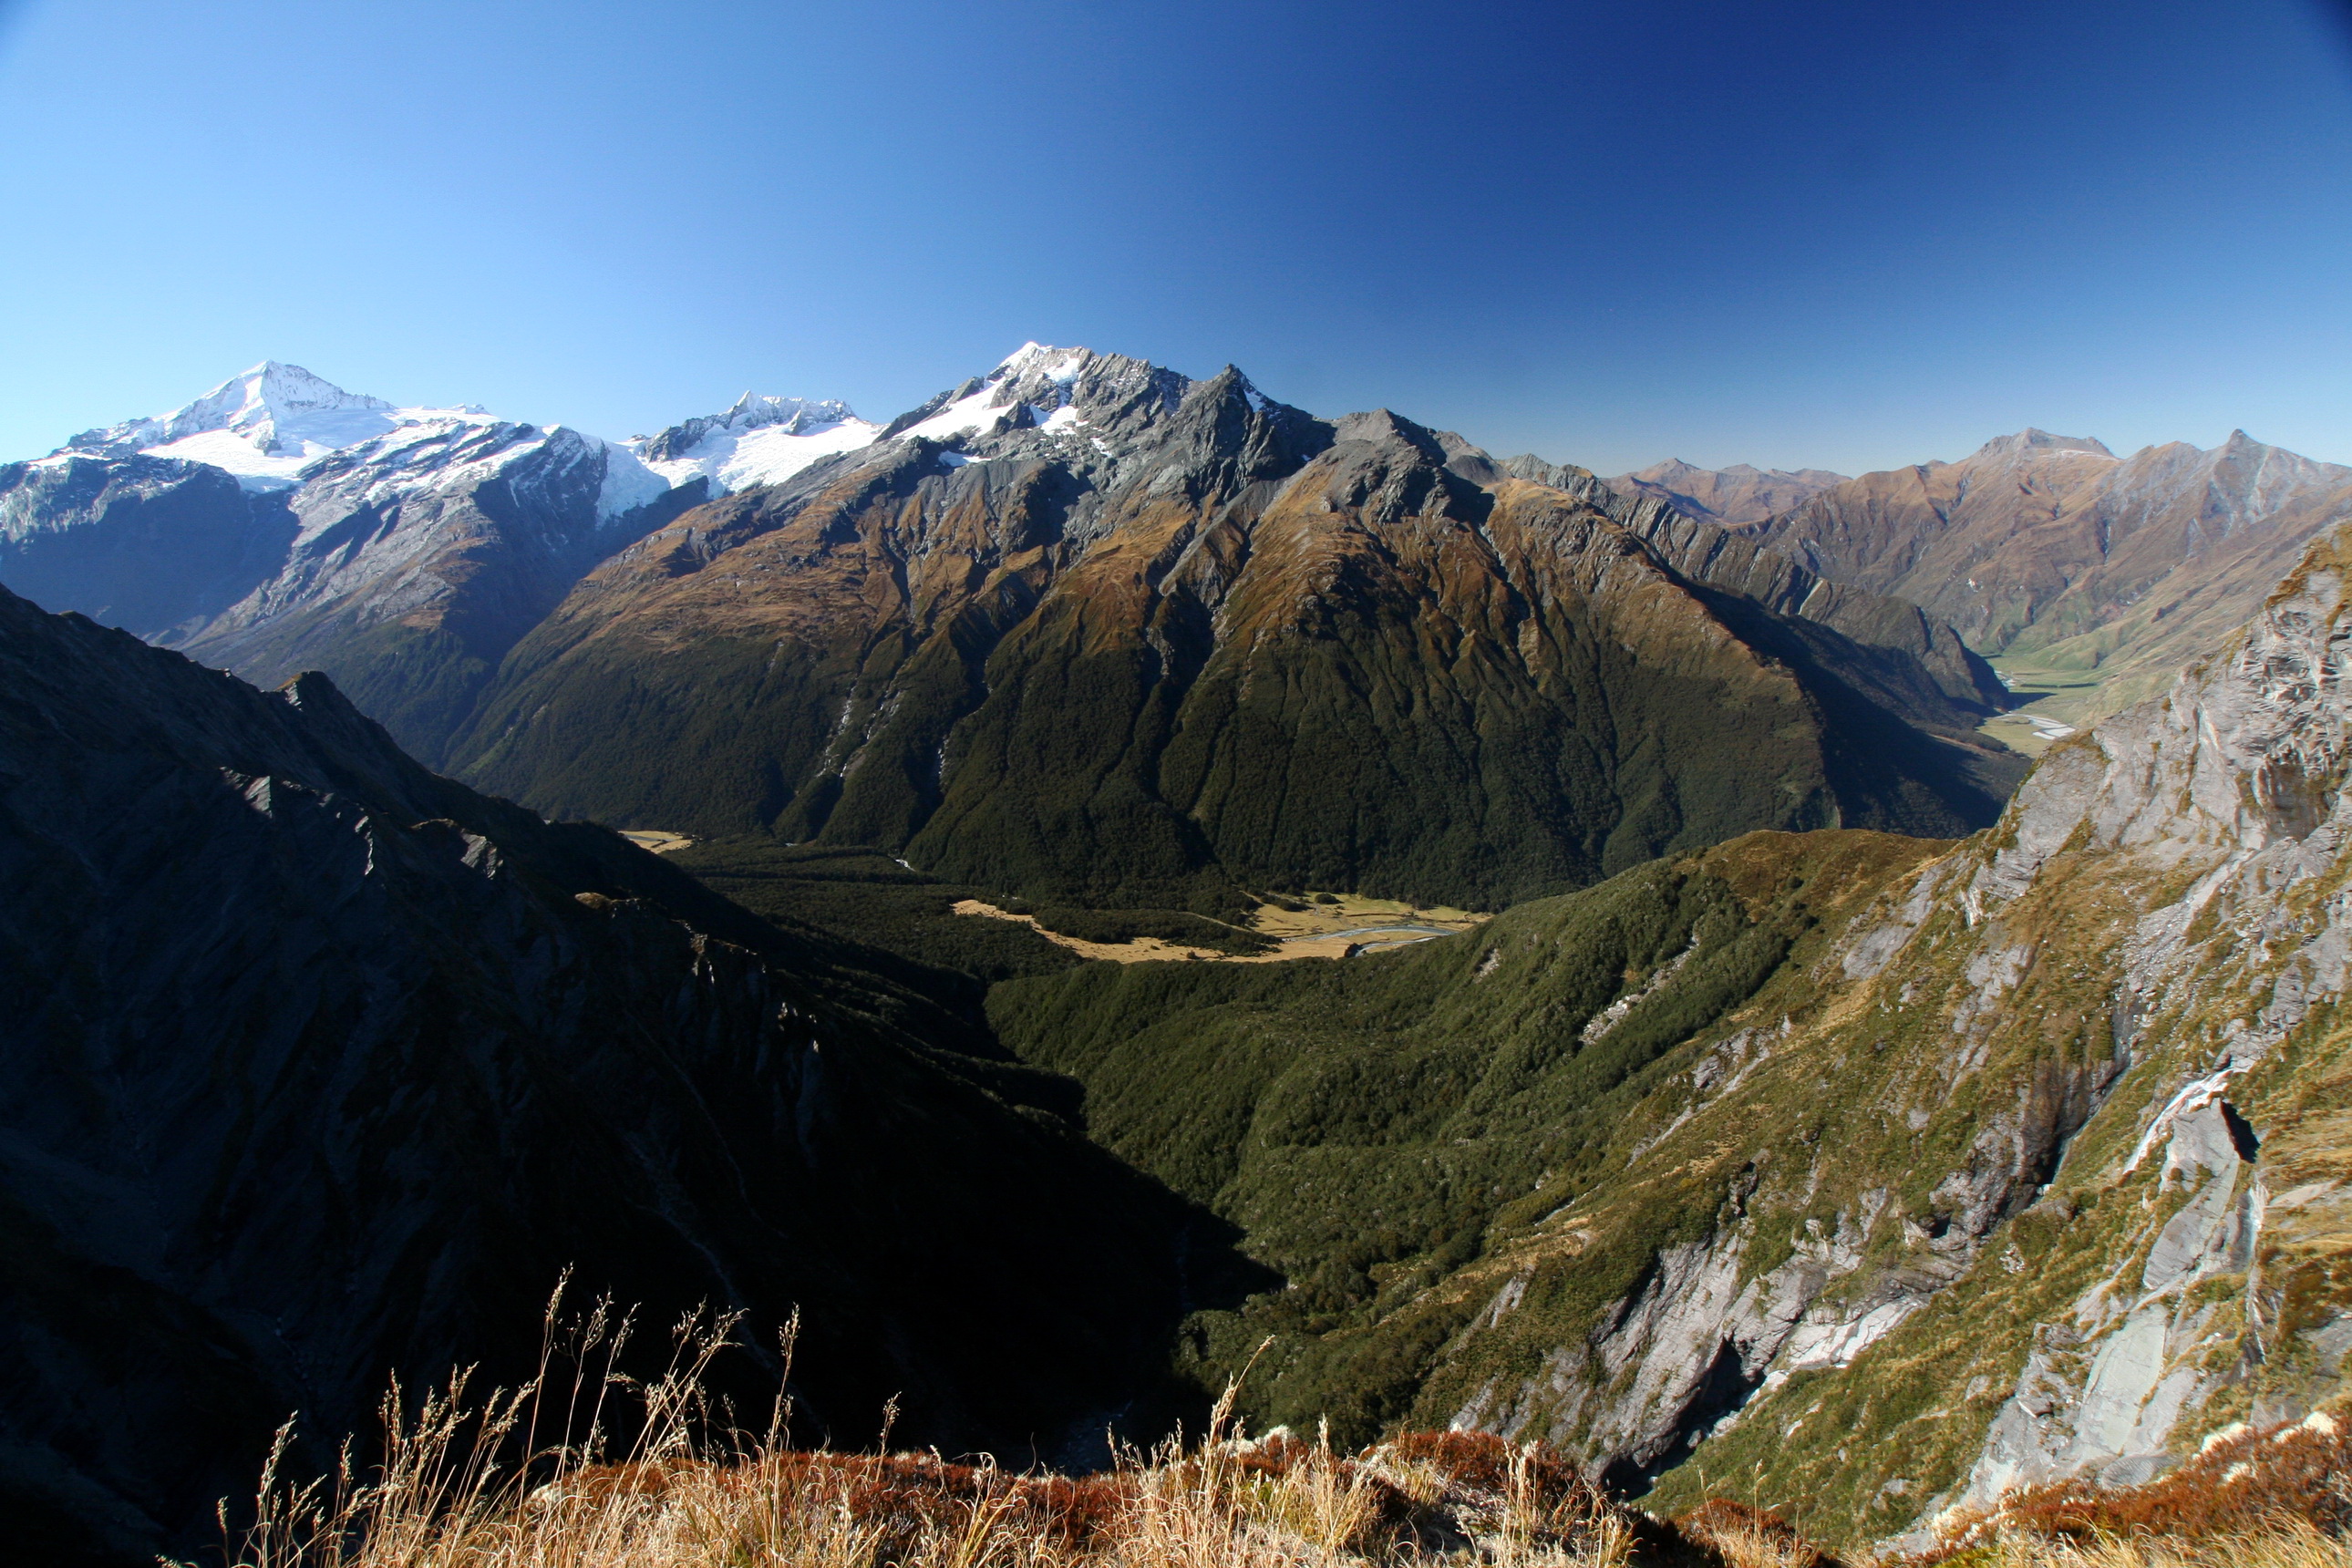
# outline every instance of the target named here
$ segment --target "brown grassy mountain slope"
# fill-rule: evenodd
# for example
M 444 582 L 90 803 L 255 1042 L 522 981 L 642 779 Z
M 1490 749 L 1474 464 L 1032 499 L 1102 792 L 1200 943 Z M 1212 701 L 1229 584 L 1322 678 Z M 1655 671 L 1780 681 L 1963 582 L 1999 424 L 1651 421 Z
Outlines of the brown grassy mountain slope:
M 1859 476 L 1757 526 L 1757 537 L 1829 578 L 1908 599 L 1958 629 L 1974 649 L 1996 659 L 2021 692 L 2051 692 L 2034 710 L 2068 723 L 2092 720 L 2161 690 L 2179 668 L 2246 620 L 2316 532 L 2352 513 L 2352 468 L 2312 461 L 2238 434 L 2212 451 L 2177 442 L 2117 458 L 2098 443 L 2030 430 L 1993 441 L 1965 459 Z
M 1832 625 L 1769 608 L 1689 574 L 1589 500 L 1510 473 L 1470 446 L 1381 412 L 1327 423 L 1265 399 L 1234 370 L 1200 383 L 1119 356 L 1035 348 L 896 423 L 876 446 L 689 513 L 601 567 L 510 657 L 458 752 L 468 777 L 551 809 L 709 834 L 769 826 L 782 838 L 881 845 L 947 877 L 1065 900 L 1230 906 L 1235 886 L 1325 886 L 1487 907 L 1591 880 L 1654 856 L 1753 827 L 1858 824 L 1947 833 L 1990 820 L 2019 763 L 1969 738 L 1985 704 L 1949 689 L 1904 648 L 1865 648 Z

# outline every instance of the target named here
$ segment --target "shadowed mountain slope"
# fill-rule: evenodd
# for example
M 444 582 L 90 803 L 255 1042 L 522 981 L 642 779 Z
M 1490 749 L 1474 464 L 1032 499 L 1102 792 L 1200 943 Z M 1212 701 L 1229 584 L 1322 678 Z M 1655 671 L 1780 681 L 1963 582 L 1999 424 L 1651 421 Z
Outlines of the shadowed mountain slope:
M 748 1352 L 721 1374 L 759 1412 L 775 1392 L 774 1331 L 796 1308 L 804 1318 L 794 1389 L 812 1428 L 862 1441 L 895 1395 L 907 1439 L 1026 1457 L 1091 1439 L 1149 1384 L 1174 1314 L 1220 1277 L 1212 1226 L 1084 1141 L 1066 1116 L 1072 1086 L 1012 1060 L 914 965 L 761 921 L 600 827 L 553 825 L 423 771 L 317 675 L 269 695 L 128 637 L 0 593 L 0 1046 L 1 1341 L 13 1371 L 0 1393 L 0 1491 L 10 1502 L 12 1550 L 47 1563 L 145 1561 L 207 1531 L 215 1498 L 248 1496 L 269 1432 L 293 1410 L 314 1442 L 362 1427 L 393 1370 L 413 1389 L 467 1363 L 511 1387 L 536 1359 L 540 1307 L 567 1266 L 581 1298 L 609 1290 L 658 1329 L 698 1302 L 746 1311 Z
M 2079 723 L 2161 691 L 2179 669 L 2247 619 L 2317 532 L 2352 514 L 2352 469 L 2310 460 L 2237 434 L 2211 451 L 2176 442 L 2116 458 L 2101 443 L 2030 430 L 1998 439 L 1959 462 L 1926 464 L 1848 479 L 1758 526 L 1755 537 L 1832 580 L 1907 599 L 1952 626 L 1979 652 L 1998 658 L 2020 689 L 2057 693 L 2036 710 Z
M 1910 647 L 1864 647 L 1837 625 L 1739 597 L 1596 503 L 1383 411 L 1326 422 L 1265 399 L 1234 370 L 1197 384 L 1136 360 L 1034 346 L 893 424 L 877 444 L 688 513 L 600 567 L 509 658 L 453 756 L 468 777 L 552 810 L 713 835 L 765 827 L 785 839 L 879 845 L 945 877 L 1058 901 L 1231 908 L 1239 887 L 1319 885 L 1484 907 L 1568 887 L 1751 827 L 1859 825 L 1953 833 L 1991 819 L 2022 763 L 1973 738 L 1992 682 L 1927 668 Z
M 1297 1288 L 1194 1319 L 1189 1342 L 1211 1384 L 1275 1335 L 1246 1394 L 1257 1421 L 1333 1419 L 1339 1431 L 1449 1425 L 1549 1438 L 1664 1507 L 1687 1506 L 1723 1477 L 1863 1543 L 2041 1479 L 2145 1481 L 2235 1421 L 2288 1421 L 2344 1392 L 2352 1330 L 2352 1131 L 2341 1111 L 2352 1058 L 2342 1003 L 2352 972 L 2352 712 L 2345 699 L 2352 562 L 2341 532 L 2319 540 L 2250 623 L 2153 700 L 2052 749 L 1996 826 L 1957 846 L 1852 833 L 1752 836 L 1509 911 L 1477 931 L 1343 963 L 1258 970 L 1108 965 L 1001 984 L 990 996 L 1000 1036 L 1031 1059 L 1080 1078 L 1097 1137 L 1234 1221 Z

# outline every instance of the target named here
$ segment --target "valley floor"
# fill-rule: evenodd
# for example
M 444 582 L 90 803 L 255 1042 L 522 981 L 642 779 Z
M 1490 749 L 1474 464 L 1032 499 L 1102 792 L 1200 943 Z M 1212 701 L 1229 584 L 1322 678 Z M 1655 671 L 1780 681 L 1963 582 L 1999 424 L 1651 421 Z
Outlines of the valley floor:
M 1277 944 L 1265 952 L 1233 952 L 1145 935 L 1118 942 L 1096 942 L 1049 929 L 1034 915 L 1013 912 L 977 898 L 961 900 L 950 907 L 955 915 L 1002 920 L 1026 925 L 1046 940 L 1086 959 L 1126 963 L 1172 961 L 1217 961 L 1234 963 L 1275 963 L 1307 958 L 1337 959 L 1391 950 L 1472 930 L 1491 917 L 1446 907 L 1428 908 L 1354 895 L 1320 894 L 1294 909 L 1270 902 L 1258 907 L 1250 929 Z

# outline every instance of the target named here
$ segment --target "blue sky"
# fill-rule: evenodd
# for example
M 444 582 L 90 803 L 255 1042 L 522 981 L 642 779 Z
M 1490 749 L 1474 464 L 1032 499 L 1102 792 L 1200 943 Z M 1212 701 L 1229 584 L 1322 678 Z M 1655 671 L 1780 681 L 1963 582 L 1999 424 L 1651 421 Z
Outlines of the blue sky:
M 1270 394 L 1325 414 L 1383 405 L 1489 446 L 1621 470 L 1663 458 L 1857 469 L 1948 457 L 2027 423 L 2131 447 L 2177 437 L 2211 446 L 2235 426 L 2311 455 L 2352 463 L 2352 29 L 2314 0 L 2204 4 L 1287 4 L 1281 0 L 983 0 L 669 5 L 342 0 L 0 0 L 0 458 L 44 452 L 78 428 L 170 407 L 265 355 L 403 402 L 478 402 L 512 416 L 624 437 L 722 405 L 741 389 L 846 399 L 885 418 L 1033 339 L 1133 353 L 1199 375 L 1236 362 Z

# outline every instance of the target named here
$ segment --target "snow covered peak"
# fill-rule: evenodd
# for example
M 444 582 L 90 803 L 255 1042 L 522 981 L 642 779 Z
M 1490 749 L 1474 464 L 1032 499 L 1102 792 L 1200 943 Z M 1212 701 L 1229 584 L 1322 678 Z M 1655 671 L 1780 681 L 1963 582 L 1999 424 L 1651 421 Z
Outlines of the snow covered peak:
M 1016 377 L 1034 372 L 1042 379 L 1066 387 L 1073 384 L 1097 356 L 1088 349 L 1081 347 L 1066 349 L 1032 342 L 1004 358 L 987 380 L 994 383 L 1002 374 Z
M 349 393 L 303 369 L 271 360 L 257 365 L 224 382 L 201 397 L 170 413 L 79 435 L 68 445 L 77 449 L 123 447 L 143 451 L 196 436 L 227 432 L 245 438 L 259 452 L 277 453 L 307 438 L 330 448 L 385 432 L 394 405 L 379 398 Z
M 747 391 L 723 414 L 689 419 L 651 437 L 639 437 L 623 444 L 646 468 L 673 487 L 702 478 L 717 494 L 779 482 L 822 458 L 870 444 L 880 426 L 858 418 L 845 402 L 756 395 Z
M 399 408 L 381 398 L 350 393 L 300 367 L 267 359 L 171 413 L 79 434 L 51 457 L 77 455 L 127 457 L 135 453 L 206 463 L 236 474 L 251 489 L 278 489 L 296 483 L 298 471 L 317 458 L 385 436 L 404 426 L 488 419 L 480 409 Z
M 1139 396 L 1153 406 L 1172 410 L 1193 384 L 1188 378 L 1127 356 L 1102 354 L 1083 347 L 1059 347 L 1030 342 L 1002 361 L 986 376 L 972 378 L 895 421 L 884 435 L 959 447 L 1013 431 L 1028 429 L 1073 433 L 1119 405 L 1131 405 Z
M 862 423 L 845 402 L 756 395 L 748 390 L 722 414 L 688 419 L 650 437 L 636 437 L 628 444 L 643 457 L 656 461 L 682 458 L 705 444 L 717 433 L 744 434 L 771 426 L 783 426 L 790 434 L 805 435 L 845 422 Z

